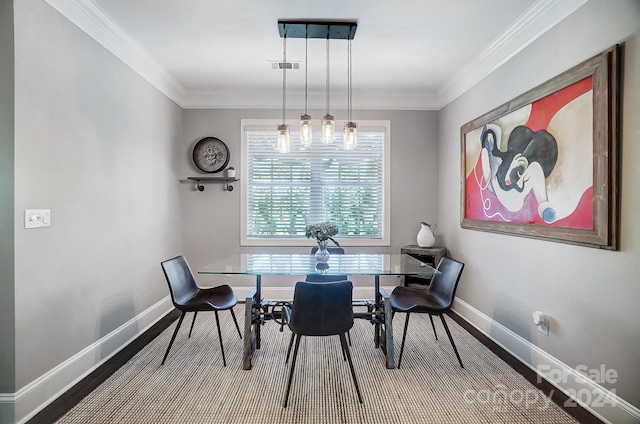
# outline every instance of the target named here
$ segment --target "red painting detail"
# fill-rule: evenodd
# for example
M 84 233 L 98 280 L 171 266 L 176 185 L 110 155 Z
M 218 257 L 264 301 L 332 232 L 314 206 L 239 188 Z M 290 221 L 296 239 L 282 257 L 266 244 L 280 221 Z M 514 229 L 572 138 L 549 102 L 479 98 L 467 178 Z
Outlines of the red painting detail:
M 541 225 L 545 226 L 584 229 L 593 229 L 593 187 L 588 187 L 581 196 L 576 208 L 571 214 L 552 223 L 545 222 L 538 213 L 538 205 L 532 193 L 527 196 L 520 210 L 513 212 L 506 209 L 495 195 L 488 190 L 479 188 L 486 186 L 483 180 L 482 164 L 479 156 L 475 166 L 465 182 L 465 218 L 486 221 Z M 592 90 L 592 76 L 586 78 L 532 103 L 530 113 L 527 122 L 522 124 L 535 131 L 548 128 L 549 123 L 560 109 L 580 96 Z M 475 140 L 470 140 L 466 142 L 478 142 Z
M 590 76 L 554 93 L 536 101 L 531 104 L 531 110 L 529 119 L 525 125 L 533 131 L 537 131 L 541 129 L 547 129 L 550 121 L 557 112 L 563 107 L 580 96 L 592 89 L 592 77 Z

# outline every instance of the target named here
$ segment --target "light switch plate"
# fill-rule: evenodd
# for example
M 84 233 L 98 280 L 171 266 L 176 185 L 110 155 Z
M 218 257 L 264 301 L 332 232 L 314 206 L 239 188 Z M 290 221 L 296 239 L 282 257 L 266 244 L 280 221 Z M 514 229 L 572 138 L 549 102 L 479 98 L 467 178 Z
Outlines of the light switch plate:
M 51 225 L 51 213 L 50 209 L 26 209 L 25 212 L 25 229 L 47 227 Z

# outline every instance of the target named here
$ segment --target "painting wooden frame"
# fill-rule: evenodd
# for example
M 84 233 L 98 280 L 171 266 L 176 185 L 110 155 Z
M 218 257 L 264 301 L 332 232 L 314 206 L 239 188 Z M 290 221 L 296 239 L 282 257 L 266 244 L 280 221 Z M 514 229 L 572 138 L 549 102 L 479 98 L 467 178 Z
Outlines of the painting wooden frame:
M 619 115 L 622 45 L 616 45 L 461 127 L 461 228 L 533 238 L 612 250 L 619 249 Z

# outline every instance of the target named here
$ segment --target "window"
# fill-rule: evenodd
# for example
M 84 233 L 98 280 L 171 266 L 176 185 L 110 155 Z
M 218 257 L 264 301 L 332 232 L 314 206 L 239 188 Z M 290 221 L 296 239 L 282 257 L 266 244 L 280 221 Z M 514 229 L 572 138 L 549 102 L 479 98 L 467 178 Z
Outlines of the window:
M 360 121 L 358 131 L 358 147 L 352 151 L 343 151 L 342 146 L 342 133 L 337 131 L 336 140 L 331 144 L 322 144 L 319 126 L 315 129 L 312 146 L 305 147 L 299 143 L 298 123 L 290 123 L 291 139 L 291 152 L 281 154 L 276 148 L 276 126 L 281 122 L 274 120 L 242 120 L 242 236 L 242 245 L 306 245 L 305 229 L 308 224 L 326 221 L 335 222 L 339 228 L 338 238 L 341 244 L 374 246 L 389 245 L 389 208 L 388 203 L 389 171 L 389 121 Z

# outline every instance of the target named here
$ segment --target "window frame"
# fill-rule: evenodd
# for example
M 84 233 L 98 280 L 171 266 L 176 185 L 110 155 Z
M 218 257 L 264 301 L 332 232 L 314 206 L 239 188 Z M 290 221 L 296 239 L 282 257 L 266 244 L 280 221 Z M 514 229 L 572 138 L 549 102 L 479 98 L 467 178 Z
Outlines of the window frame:
M 281 246 L 285 247 L 316 246 L 315 241 L 304 238 L 264 238 L 256 239 L 247 237 L 247 194 L 248 166 L 247 129 L 259 130 L 263 129 L 276 131 L 276 126 L 282 123 L 280 119 L 241 119 L 241 150 L 240 191 L 240 245 L 249 247 L 258 246 Z M 390 179 L 390 120 L 358 120 L 358 131 L 380 130 L 384 132 L 383 154 L 382 203 L 383 224 L 382 239 L 360 239 L 354 238 L 338 239 L 341 246 L 390 246 L 390 190 L 391 184 Z M 299 121 L 287 120 L 284 122 L 294 129 L 299 125 Z M 336 129 L 342 128 L 345 122 L 336 120 Z

